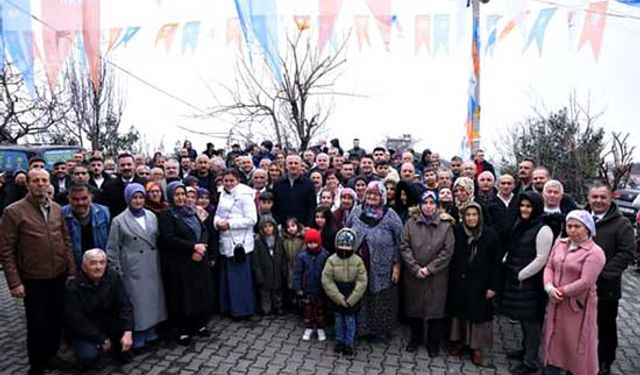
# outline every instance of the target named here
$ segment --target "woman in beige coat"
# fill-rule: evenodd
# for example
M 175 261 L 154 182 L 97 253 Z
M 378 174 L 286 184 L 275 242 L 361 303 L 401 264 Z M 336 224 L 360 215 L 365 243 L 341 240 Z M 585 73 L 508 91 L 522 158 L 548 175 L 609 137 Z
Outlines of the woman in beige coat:
M 446 314 L 446 302 L 448 278 L 448 266 L 454 250 L 454 235 L 450 223 L 441 220 L 439 216 L 437 193 L 428 190 L 422 196 L 419 215 L 411 219 L 405 224 L 402 235 L 401 254 L 407 270 L 403 273 L 403 294 L 404 308 L 409 321 L 411 332 L 411 340 L 406 350 L 410 352 L 415 351 L 422 342 L 424 337 L 425 319 L 428 327 L 427 346 L 429 356 L 433 358 L 438 355 L 440 342 L 444 330 L 446 326 L 443 320 Z

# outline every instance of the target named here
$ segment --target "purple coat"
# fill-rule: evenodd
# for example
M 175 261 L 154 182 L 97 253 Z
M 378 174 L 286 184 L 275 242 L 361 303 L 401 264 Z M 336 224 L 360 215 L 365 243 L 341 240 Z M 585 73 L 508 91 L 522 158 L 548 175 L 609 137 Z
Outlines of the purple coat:
M 605 256 L 603 251 L 591 238 L 574 249 L 570 250 L 570 239 L 564 238 L 557 241 L 552 250 L 544 272 L 544 284 L 552 283 L 564 296 L 564 300 L 556 304 L 548 302 L 545 320 L 544 341 L 545 365 L 552 365 L 570 371 L 574 374 L 593 375 L 598 374 L 598 357 L 597 304 L 596 281 L 605 264 Z

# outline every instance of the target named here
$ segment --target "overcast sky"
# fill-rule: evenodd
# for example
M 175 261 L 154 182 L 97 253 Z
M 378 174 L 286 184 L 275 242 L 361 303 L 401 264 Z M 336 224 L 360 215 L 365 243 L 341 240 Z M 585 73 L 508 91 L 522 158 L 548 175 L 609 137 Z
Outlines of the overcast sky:
M 417 148 L 429 147 L 447 157 L 459 153 L 466 115 L 467 96 L 470 71 L 470 26 L 458 38 L 456 0 L 403 0 L 394 2 L 393 13 L 397 16 L 392 33 L 390 51 L 386 51 L 372 17 L 369 26 L 370 45 L 360 50 L 354 32 L 348 43 L 346 68 L 335 90 L 358 95 L 336 97 L 328 131 L 330 137 L 337 136 L 348 149 L 353 137 L 360 137 L 364 146 L 370 149 L 387 135 L 394 136 L 409 133 L 421 140 Z M 637 90 L 640 85 L 640 20 L 608 17 L 599 62 L 595 61 L 589 45 L 577 52 L 577 45 L 585 15 L 580 11 L 574 41 L 571 45 L 565 7 L 558 9 L 547 29 L 541 58 L 535 45 L 523 52 L 526 39 L 540 9 L 550 6 L 541 1 L 508 0 L 525 3 L 530 11 L 524 30 L 515 30 L 496 45 L 493 57 L 482 54 L 482 145 L 491 156 L 495 138 L 507 127 L 531 115 L 533 107 L 555 109 L 566 104 L 571 93 L 575 92 L 583 104 L 590 97 L 593 111 L 606 110 L 600 121 L 609 130 L 631 132 L 633 140 L 640 139 L 640 115 Z M 110 58 L 124 68 L 202 109 L 214 104 L 211 89 L 224 101 L 220 85 L 232 83 L 233 65 L 239 51 L 233 44 L 226 46 L 225 39 L 227 18 L 236 16 L 232 0 L 113 0 L 102 2 L 102 27 L 142 26 L 142 30 L 126 48 L 120 47 L 111 53 Z M 190 138 L 199 150 L 208 140 L 223 146 L 224 141 L 188 134 L 176 127 L 178 123 L 201 131 L 226 132 L 230 124 L 216 119 L 194 120 L 195 110 L 125 76 L 120 77 L 128 95 L 124 122 L 142 130 L 151 144 L 158 144 L 164 135 L 164 146 L 172 147 L 176 139 Z M 423 51 L 416 55 L 414 49 L 414 21 L 416 14 L 447 14 L 451 16 L 450 51 L 433 56 Z M 176 34 L 173 46 L 168 54 L 162 45 L 154 49 L 157 30 L 166 22 L 203 21 L 197 51 L 181 53 L 181 28 Z M 371 15 L 363 0 L 346 0 L 335 29 L 338 38 L 349 33 L 354 24 L 354 15 Z M 317 0 L 277 0 L 281 23 L 291 24 L 293 14 L 317 14 Z M 498 23 L 499 33 L 509 20 L 505 0 L 493 0 L 482 8 L 482 41 L 487 38 L 484 14 L 504 15 Z M 640 10 L 611 0 L 608 11 L 640 17 Z M 585 0 L 557 0 L 562 4 L 584 9 Z M 471 20 L 470 9 L 464 19 L 467 25 Z

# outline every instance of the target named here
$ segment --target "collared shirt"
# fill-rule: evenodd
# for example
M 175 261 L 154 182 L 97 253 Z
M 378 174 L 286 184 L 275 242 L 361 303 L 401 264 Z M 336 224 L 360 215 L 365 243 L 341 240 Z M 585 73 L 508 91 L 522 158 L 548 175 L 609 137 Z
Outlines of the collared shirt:
M 101 187 L 105 180 L 103 176 L 101 175 L 99 175 L 95 177 L 94 176 L 93 180 L 98 188 L 102 188 Z
M 592 211 L 591 213 L 594 220 L 594 223 L 596 223 L 601 220 L 603 219 L 603 218 L 606 214 L 606 212 L 601 214 L 596 214 L 596 213 Z
M 544 212 L 547 213 L 561 213 L 561 210 L 559 206 L 557 207 L 546 207 L 545 205 L 544 210 Z
M 514 193 L 510 193 L 512 194 L 507 198 L 509 199 L 505 199 L 502 195 L 498 194 L 497 193 L 498 198 L 502 201 L 504 205 L 508 208 L 510 203 L 514 196 Z
M 41 212 L 43 215 L 45 222 L 47 222 L 50 209 L 50 205 L 48 199 L 39 203 L 39 207 Z

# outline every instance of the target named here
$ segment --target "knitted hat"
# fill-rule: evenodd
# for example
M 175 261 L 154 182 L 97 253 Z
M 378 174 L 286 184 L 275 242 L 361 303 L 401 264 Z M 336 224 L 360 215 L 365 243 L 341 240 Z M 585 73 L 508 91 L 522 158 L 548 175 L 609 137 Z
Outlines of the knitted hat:
M 589 212 L 582 210 L 573 210 L 567 214 L 566 219 L 566 223 L 571 219 L 577 220 L 586 227 L 589 231 L 591 237 L 595 236 L 596 232 L 595 222 L 593 218 Z
M 347 247 L 354 250 L 357 240 L 357 235 L 352 229 L 348 228 L 344 228 L 339 230 L 335 238 L 335 242 L 336 248 L 345 248 Z
M 320 232 L 316 230 L 311 228 L 307 228 L 305 232 L 305 244 L 310 244 L 308 243 L 314 242 L 318 244 L 318 246 L 321 246 L 321 236 Z
M 131 183 L 126 186 L 124 193 L 125 200 L 128 206 L 129 205 L 135 193 L 142 193 L 143 196 L 146 197 L 146 192 L 144 188 L 141 184 L 137 183 Z

